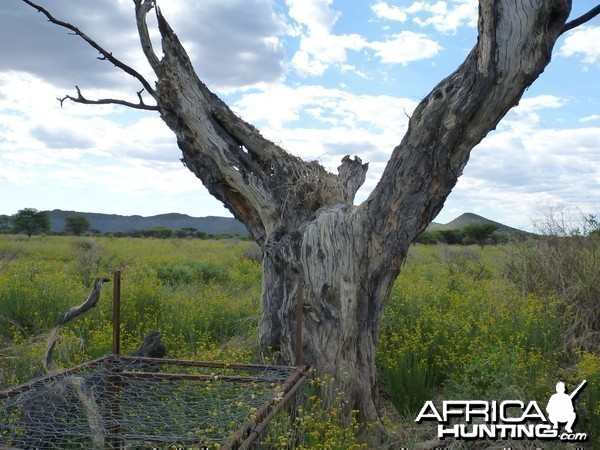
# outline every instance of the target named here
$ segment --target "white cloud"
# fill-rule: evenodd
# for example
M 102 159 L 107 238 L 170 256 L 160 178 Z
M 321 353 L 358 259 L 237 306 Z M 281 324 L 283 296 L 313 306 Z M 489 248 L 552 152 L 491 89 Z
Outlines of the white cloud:
M 581 26 L 569 32 L 559 50 L 559 54 L 563 56 L 569 57 L 577 55 L 582 56 L 585 63 L 596 64 L 600 63 L 600 26 Z
M 473 150 L 470 160 L 449 197 L 442 213 L 436 221 L 446 223 L 467 210 L 513 226 L 531 229 L 531 220 L 542 207 L 549 204 L 566 204 L 593 213 L 598 213 L 597 207 L 600 196 L 600 154 L 597 150 L 600 139 L 600 127 L 561 129 L 549 127 L 544 119 L 544 111 L 569 107 L 571 103 L 560 97 L 552 95 L 540 95 L 521 100 L 520 104 L 511 110 L 500 123 L 498 130 L 491 133 Z
M 568 103 L 565 99 L 552 95 L 539 95 L 539 96 L 522 99 L 518 105 L 510 110 L 500 123 L 499 130 L 511 129 L 516 132 L 524 133 L 536 127 L 540 122 L 540 111 L 548 109 L 557 109 L 566 105 Z
M 391 6 L 387 3 L 383 1 L 379 1 L 370 7 L 378 18 L 382 18 L 394 21 L 404 22 L 408 19 L 408 15 L 401 7 Z
M 236 88 L 279 79 L 283 74 L 286 55 L 279 39 L 287 30 L 285 18 L 275 12 L 274 0 L 204 0 L 200 2 L 190 2 L 183 0 L 170 0 L 160 4 L 165 16 L 182 41 L 204 81 L 220 88 Z M 107 62 L 96 60 L 97 52 L 79 38 L 50 23 L 40 14 L 23 2 L 0 2 L 0 71 L 25 71 L 39 76 L 63 88 L 77 84 L 86 89 L 93 87 L 110 87 L 113 91 L 112 99 L 124 91 L 134 95 L 139 83 Z M 78 27 L 116 57 L 140 72 L 152 82 L 154 77 L 140 47 L 135 21 L 134 4 L 130 1 L 90 2 L 80 8 L 68 0 L 52 0 L 47 6 L 54 16 Z M 160 55 L 160 45 L 153 13 L 148 15 L 150 32 L 154 39 L 155 51 Z
M 600 119 L 600 114 L 594 114 L 587 116 L 580 119 L 579 118 L 579 122 L 585 123 L 595 121 L 599 121 Z
M 600 128 L 554 129 L 533 126 L 525 133 L 513 128 L 493 133 L 474 149 L 470 161 L 449 198 L 444 218 L 452 219 L 450 210 L 456 205 L 462 211 L 470 211 L 517 226 L 528 226 L 536 210 L 547 204 L 567 204 L 588 210 L 600 196 L 600 155 L 597 151 L 597 144 L 600 140 Z
M 366 45 L 366 41 L 360 36 L 355 34 L 347 35 L 335 35 L 331 34 L 327 35 L 312 34 L 302 38 L 300 44 L 300 48 L 295 54 L 292 60 L 291 64 L 302 75 L 321 76 L 330 65 L 335 65 L 341 68 L 347 67 L 346 63 L 347 59 L 347 50 L 353 50 L 357 51 L 361 49 Z
M 289 126 L 295 131 L 296 121 L 307 120 L 314 128 L 345 127 L 355 129 L 365 128 L 379 132 L 391 130 L 398 134 L 398 127 L 406 127 L 408 116 L 416 106 L 416 101 L 384 95 L 358 95 L 338 89 L 332 89 L 314 85 L 292 87 L 281 84 L 276 86 L 270 86 L 267 90 L 246 94 L 233 107 L 245 120 L 274 129 L 282 129 Z
M 340 17 L 339 13 L 331 9 L 332 0 L 287 0 L 290 17 L 298 23 L 299 27 L 297 32 L 300 37 L 299 48 L 292 58 L 291 66 L 304 76 L 322 76 L 326 70 L 333 66 L 343 71 L 357 71 L 352 65 L 347 64 L 348 56 L 348 50 L 358 52 L 364 49 L 370 49 L 375 51 L 375 56 L 384 63 L 405 64 L 415 61 L 430 58 L 438 54 L 442 48 L 438 43 L 424 34 L 405 31 L 389 36 L 386 41 L 370 40 L 359 34 L 336 34 L 332 32 L 334 26 Z M 376 16 L 398 20 L 402 18 L 404 13 L 398 7 L 391 7 L 386 3 L 381 1 L 371 7 Z M 359 72 L 359 76 L 364 75 Z
M 430 2 L 424 1 L 417 1 L 408 6 L 392 6 L 388 3 L 384 1 L 379 1 L 371 7 L 377 17 L 393 21 L 406 22 L 409 18 L 415 23 L 422 27 L 430 26 L 439 32 L 448 33 L 456 33 L 458 29 L 463 26 L 472 27 L 477 27 L 478 11 L 478 0 L 453 0 L 449 2 L 445 1 Z
M 329 34 L 333 26 L 341 14 L 331 9 L 333 0 L 285 0 L 289 8 L 289 16 L 302 26 L 307 28 L 309 34 Z
M 369 45 L 376 53 L 383 63 L 397 63 L 405 65 L 414 61 L 431 58 L 440 52 L 442 48 L 437 42 L 430 39 L 424 34 L 407 31 L 403 31 L 393 36 L 389 40 L 381 42 L 373 42 Z
M 423 19 L 417 16 L 413 19 L 416 23 L 422 26 L 431 26 L 440 32 L 455 33 L 459 27 L 464 26 L 474 27 L 477 25 L 478 13 L 478 4 L 477 0 L 455 0 L 449 8 L 448 2 L 440 1 L 435 3 L 423 2 L 416 2 L 410 7 L 414 13 L 423 12 L 429 13 L 429 17 Z
M 363 37 L 357 34 L 346 34 L 338 35 L 331 32 L 341 13 L 331 10 L 332 0 L 286 0 L 289 10 L 289 16 L 296 22 L 297 26 L 292 34 L 300 37 L 299 48 L 292 58 L 291 65 L 301 76 L 321 76 L 329 67 L 334 66 L 347 71 L 350 67 L 347 63 L 347 50 L 360 51 L 367 43 Z
M 222 215 L 226 214 L 219 202 L 213 199 L 202 189 L 200 181 L 179 162 L 181 155 L 172 133 L 155 113 L 139 112 L 111 106 L 87 106 L 67 104 L 62 109 L 56 99 L 56 87 L 30 74 L 11 72 L 0 74 L 0 191 L 5 192 L 18 192 L 18 195 L 3 195 L 1 213 L 12 213 L 24 207 L 75 209 L 90 211 L 152 214 L 176 211 L 190 211 L 191 202 L 197 202 L 197 215 Z

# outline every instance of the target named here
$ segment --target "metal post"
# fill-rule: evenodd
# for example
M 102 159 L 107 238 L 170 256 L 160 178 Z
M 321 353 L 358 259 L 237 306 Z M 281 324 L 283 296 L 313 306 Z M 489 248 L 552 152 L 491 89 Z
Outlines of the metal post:
M 121 430 L 120 426 L 121 420 L 121 382 L 120 377 L 116 372 L 118 371 L 119 361 L 117 360 L 112 362 L 112 372 L 108 377 L 108 389 L 109 393 L 108 410 L 109 417 L 108 424 L 108 434 L 106 442 L 107 449 L 122 449 L 124 443 L 121 437 Z M 116 270 L 113 274 L 113 312 L 112 316 L 113 330 L 113 338 L 112 353 L 116 355 L 120 355 L 120 334 L 121 284 L 121 272 Z
M 115 271 L 113 275 L 113 314 L 112 318 L 113 326 L 113 343 L 112 354 L 120 354 L 120 322 L 121 284 L 121 271 Z

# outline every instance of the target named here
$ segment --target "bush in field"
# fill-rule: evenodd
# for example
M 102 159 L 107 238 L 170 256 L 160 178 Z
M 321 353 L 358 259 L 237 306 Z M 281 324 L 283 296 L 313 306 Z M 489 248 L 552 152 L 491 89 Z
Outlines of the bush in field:
M 341 391 L 333 389 L 334 378 L 328 375 L 318 378 L 312 378 L 308 381 L 305 395 L 299 398 L 293 414 L 283 410 L 274 418 L 261 441 L 264 448 L 277 449 L 292 449 L 303 450 L 320 449 L 343 450 L 356 450 L 369 448 L 366 443 L 362 443 L 357 439 L 356 434 L 361 429 L 356 418 L 357 411 L 350 411 L 350 418 L 343 416 L 348 406 L 343 403 Z M 366 428 L 376 425 L 367 424 Z
M 463 236 L 461 230 L 438 230 L 434 232 L 436 239 L 442 242 L 450 245 L 457 244 L 462 244 Z
M 498 266 L 490 255 L 497 255 L 497 251 L 484 253 L 469 251 L 463 256 L 461 250 L 455 249 L 447 256 L 444 251 L 436 258 L 430 248 L 416 247 L 399 278 L 385 312 L 377 359 L 382 381 L 390 399 L 402 415 L 413 417 L 426 400 L 432 400 L 441 388 L 447 398 L 491 398 L 499 400 L 515 396 L 515 387 L 533 397 L 546 395 L 547 385 L 557 368 L 552 351 L 560 345 L 563 305 L 559 300 L 531 295 L 523 296 L 508 282 L 493 275 Z M 488 267 L 484 277 L 481 267 L 484 261 Z M 427 258 L 420 259 L 423 252 L 427 252 Z
M 565 340 L 569 348 L 581 348 L 593 351 L 600 351 L 600 263 L 600 236 L 597 231 L 598 223 L 593 216 L 583 217 L 578 223 L 559 211 L 552 211 L 537 223 L 538 229 L 542 234 L 538 239 L 531 239 L 522 244 L 507 247 L 506 270 L 507 277 L 520 287 L 524 293 L 532 292 L 541 295 L 557 295 L 568 307 L 573 320 L 570 327 L 565 330 Z
M 86 283 L 100 275 L 100 268 L 106 253 L 96 239 L 83 239 L 73 240 L 71 246 L 73 253 L 73 260 L 72 269 L 80 278 L 83 283 Z
M 581 406 L 578 410 L 578 420 L 581 420 L 588 424 L 588 428 L 594 433 L 597 440 L 599 440 L 597 434 L 600 429 L 600 355 L 587 352 L 583 352 L 576 366 L 571 372 L 569 379 L 570 385 L 575 385 L 581 382 L 581 380 L 587 380 L 587 385 L 578 398 Z
M 157 278 L 165 285 L 172 287 L 197 283 L 208 283 L 212 282 L 221 283 L 226 283 L 229 278 L 228 270 L 224 267 L 212 262 L 208 261 L 199 262 L 195 261 L 183 261 L 181 262 L 164 262 L 157 265 L 156 270 Z

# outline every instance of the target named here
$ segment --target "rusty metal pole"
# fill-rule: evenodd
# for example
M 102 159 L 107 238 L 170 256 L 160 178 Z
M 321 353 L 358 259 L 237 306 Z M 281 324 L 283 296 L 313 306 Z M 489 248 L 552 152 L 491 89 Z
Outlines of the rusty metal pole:
M 108 449 L 119 449 L 124 448 L 124 444 L 121 434 L 121 429 L 120 425 L 122 416 L 121 405 L 121 380 L 119 376 L 116 372 L 118 367 L 118 361 L 113 361 L 112 372 L 108 378 L 109 385 L 108 389 L 109 393 L 108 410 L 108 433 L 106 443 Z M 121 272 L 116 270 L 113 274 L 113 310 L 112 314 L 113 334 L 112 353 L 115 355 L 120 355 L 120 332 L 121 288 Z
M 120 322 L 121 284 L 121 271 L 115 271 L 113 275 L 113 314 L 112 318 L 113 326 L 113 343 L 112 354 L 120 354 Z
M 296 366 L 300 366 L 302 362 L 302 348 L 303 338 L 302 334 L 303 328 L 303 304 L 304 300 L 303 296 L 304 286 L 304 279 L 301 274 L 298 278 L 297 294 L 296 315 L 295 345 L 295 362 Z

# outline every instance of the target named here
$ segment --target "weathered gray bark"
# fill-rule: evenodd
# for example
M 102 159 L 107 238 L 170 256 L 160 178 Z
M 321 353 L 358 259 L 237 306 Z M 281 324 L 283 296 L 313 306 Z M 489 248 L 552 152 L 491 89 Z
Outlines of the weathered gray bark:
M 263 350 L 279 352 L 282 360 L 294 364 L 295 304 L 300 276 L 304 281 L 303 362 L 313 364 L 318 370 L 334 374 L 354 408 L 359 409 L 362 419 L 377 418 L 375 354 L 382 310 L 412 241 L 439 212 L 467 162 L 471 150 L 520 99 L 525 89 L 535 80 L 549 62 L 552 48 L 570 12 L 570 2 L 557 0 L 520 2 L 485 0 L 480 1 L 479 37 L 477 44 L 460 67 L 431 91 L 413 113 L 406 135 L 394 152 L 378 185 L 365 203 L 354 207 L 353 197 L 364 180 L 367 167 L 357 159 L 345 158 L 337 176 L 328 173 L 316 163 L 301 161 L 262 137 L 252 126 L 239 119 L 198 79 L 180 43 L 162 15 L 157 11 L 164 55 L 160 60 L 154 53 L 144 23 L 144 4 L 138 2 L 138 21 L 143 47 L 158 77 L 156 98 L 162 118 L 177 136 L 184 163 L 247 227 L 264 251 L 264 273 L 260 336 Z
M 145 16 L 156 6 L 152 0 L 134 0 L 142 48 L 158 79 L 155 90 L 133 70 L 122 69 L 139 80 L 158 105 L 146 107 L 142 100 L 135 107 L 157 110 L 175 134 L 183 156 L 182 161 L 233 214 L 244 223 L 264 253 L 264 275 L 259 340 L 264 351 L 278 352 L 283 361 L 295 364 L 295 304 L 299 287 L 303 285 L 303 363 L 310 363 L 320 371 L 335 374 L 349 401 L 349 406 L 360 410 L 361 419 L 372 420 L 377 417 L 375 355 L 382 310 L 413 239 L 425 228 L 438 213 L 465 166 L 471 151 L 519 100 L 526 89 L 548 65 L 556 38 L 569 27 L 564 25 L 571 9 L 571 0 L 480 0 L 477 43 L 461 67 L 441 82 L 419 103 L 410 120 L 408 130 L 400 144 L 396 147 L 378 185 L 366 201 L 357 206 L 352 203 L 368 168 L 357 158 L 344 157 L 336 175 L 328 172 L 316 162 L 304 162 L 262 137 L 256 128 L 240 119 L 199 80 L 182 45 L 160 11 L 156 9 L 163 54 L 159 59 L 149 37 Z M 125 66 L 101 48 L 102 55 L 119 67 Z M 78 94 L 78 98 L 66 97 L 82 103 L 93 103 Z M 90 42 L 87 37 L 71 26 L 71 30 Z

